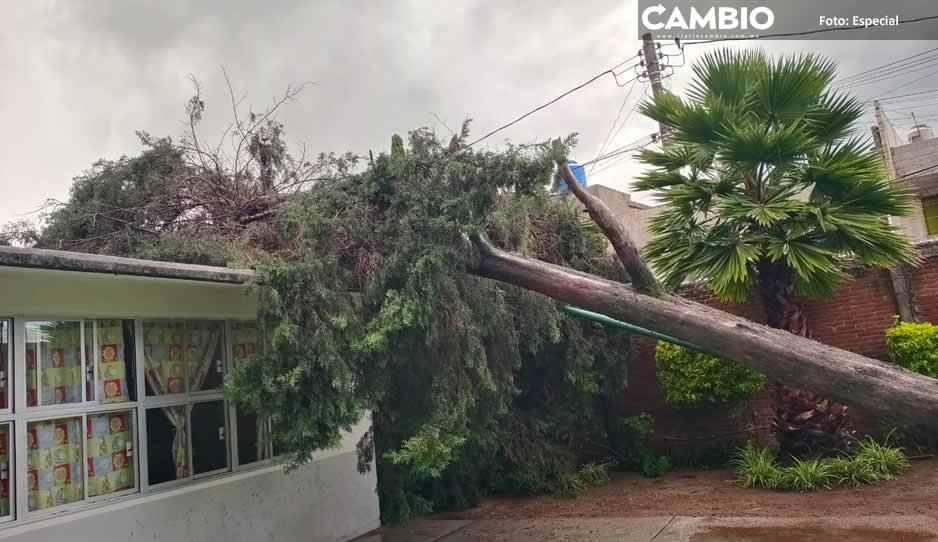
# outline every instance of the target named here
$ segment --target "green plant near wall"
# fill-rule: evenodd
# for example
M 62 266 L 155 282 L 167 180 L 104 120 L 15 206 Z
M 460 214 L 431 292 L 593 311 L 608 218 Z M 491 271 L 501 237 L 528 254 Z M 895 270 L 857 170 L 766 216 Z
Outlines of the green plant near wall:
M 660 386 L 667 402 L 683 407 L 698 407 L 716 405 L 732 405 L 744 399 L 764 386 L 764 376 L 735 362 L 699 352 L 659 340 L 656 349 L 657 374 Z
M 886 333 L 886 340 L 889 353 L 894 362 L 905 368 L 933 378 L 938 378 L 938 327 L 930 323 L 902 323 L 897 320 L 894 326 L 888 329 Z

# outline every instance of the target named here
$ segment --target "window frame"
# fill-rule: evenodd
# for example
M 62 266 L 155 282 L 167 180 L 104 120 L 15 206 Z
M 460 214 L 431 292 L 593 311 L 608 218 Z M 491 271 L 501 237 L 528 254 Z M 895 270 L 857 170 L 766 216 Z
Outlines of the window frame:
M 9 323 L 8 408 L 0 410 L 0 424 L 8 424 L 8 468 L 10 515 L 0 517 L 0 531 L 6 527 L 30 523 L 152 494 L 242 472 L 277 466 L 273 457 L 241 465 L 238 455 L 237 407 L 226 399 L 221 388 L 147 397 L 144 355 L 145 346 L 144 322 L 162 321 L 218 323 L 223 331 L 221 359 L 225 376 L 234 369 L 232 323 L 256 323 L 256 320 L 224 318 L 168 318 L 164 317 L 63 315 L 53 314 L 0 314 L 0 319 Z M 26 353 L 27 323 L 51 321 L 80 322 L 81 335 L 85 338 L 85 322 L 92 322 L 91 357 L 83 341 L 81 350 L 83 378 L 87 378 L 86 370 L 89 359 L 94 365 L 94 400 L 87 400 L 87 385 L 82 386 L 82 402 L 47 405 L 26 406 Z M 29 511 L 28 451 L 26 441 L 19 437 L 26 434 L 30 423 L 65 418 L 78 418 L 82 432 L 82 500 L 39 510 Z M 89 415 L 128 412 L 132 432 L 134 487 L 109 494 L 89 496 L 88 448 L 87 425 Z M 146 414 L 149 409 L 185 405 L 187 427 L 189 474 L 186 478 L 154 484 L 149 484 Z M 122 402 L 102 403 L 97 387 L 99 356 L 97 341 L 100 320 L 119 320 L 133 322 L 134 367 L 128 369 L 128 400 L 133 387 L 135 399 Z M 194 475 L 192 433 L 192 409 L 195 404 L 222 401 L 225 424 L 226 467 Z M 129 382 L 131 369 L 134 380 L 133 386 Z

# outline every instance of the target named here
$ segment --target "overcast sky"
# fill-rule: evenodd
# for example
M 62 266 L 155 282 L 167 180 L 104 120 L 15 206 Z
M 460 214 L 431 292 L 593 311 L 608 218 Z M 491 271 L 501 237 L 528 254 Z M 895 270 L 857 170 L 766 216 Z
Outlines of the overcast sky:
M 100 158 L 114 159 L 140 151 L 135 130 L 177 137 L 183 132 L 184 103 L 191 94 L 190 73 L 202 81 L 206 103 L 205 133 L 217 133 L 231 118 L 222 67 L 227 70 L 237 91 L 258 109 L 267 105 L 289 85 L 309 80 L 315 83 L 280 113 L 290 140 L 304 142 L 311 151 L 387 151 L 392 134 L 427 125 L 447 133 L 433 115 L 455 129 L 464 117 L 473 117 L 473 133 L 478 136 L 635 54 L 639 47 L 634 0 L 369 1 L 248 0 L 133 2 L 124 0 L 60 2 L 38 1 L 5 3 L 0 25 L 0 115 L 6 127 L 0 134 L 0 188 L 0 223 L 26 216 L 49 198 L 66 199 L 71 179 Z M 629 89 L 618 87 L 607 77 L 485 142 L 495 148 L 506 140 L 525 142 L 579 132 L 582 140 L 573 158 L 583 162 L 595 157 Z M 845 76 L 937 46 L 937 41 L 776 41 L 757 44 L 771 51 L 814 51 L 832 56 Z M 626 190 L 639 168 L 631 159 L 593 173 L 588 181 Z M 607 148 L 615 148 L 657 131 L 656 125 L 634 113 Z M 932 72 L 927 71 L 855 89 L 864 100 Z M 693 57 L 715 46 L 688 47 L 687 61 L 667 83 L 678 93 L 688 80 Z M 937 75 L 908 85 L 908 92 L 938 88 Z M 638 83 L 622 114 L 626 115 L 645 88 Z M 735 47 L 757 46 L 751 42 L 736 42 Z M 900 127 L 911 121 L 897 115 Z M 938 116 L 934 109 L 919 116 Z

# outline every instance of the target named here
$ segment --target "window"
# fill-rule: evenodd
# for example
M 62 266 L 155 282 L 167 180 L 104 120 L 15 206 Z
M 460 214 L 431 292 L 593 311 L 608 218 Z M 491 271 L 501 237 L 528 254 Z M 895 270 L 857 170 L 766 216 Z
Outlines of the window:
M 922 208 L 926 226 L 927 233 L 929 236 L 934 235 L 938 235 L 938 198 L 922 199 Z
M 0 522 L 66 511 L 160 486 L 232 471 L 232 455 L 240 455 L 239 465 L 271 458 L 270 423 L 248 413 L 240 414 L 221 395 L 227 365 L 256 353 L 261 345 L 256 324 L 213 321 L 140 321 L 116 319 L 38 319 L 19 321 L 0 318 Z M 138 463 L 136 447 L 145 446 L 147 461 Z
M 10 457 L 13 449 L 11 445 L 11 423 L 0 424 L 0 518 L 6 518 L 10 516 L 12 512 L 10 474 Z
M 229 465 L 228 435 L 226 407 L 221 394 L 225 365 L 225 326 L 223 322 L 189 321 L 147 321 L 143 323 L 144 337 L 144 362 L 146 381 L 145 403 L 161 403 L 146 409 L 148 466 L 148 484 L 155 485 L 227 470 Z
M 270 432 L 271 428 L 269 420 L 263 419 L 252 413 L 237 411 L 236 415 L 238 460 L 240 465 L 244 465 L 271 458 L 273 454 Z M 232 326 L 232 343 L 233 361 L 236 365 L 240 360 L 245 359 L 261 351 L 262 345 L 260 338 L 260 332 L 255 322 L 234 322 Z
M 28 507 L 30 511 L 40 510 L 79 501 L 84 499 L 82 463 L 83 465 L 81 417 L 70 417 L 33 422 L 27 424 L 27 455 Z

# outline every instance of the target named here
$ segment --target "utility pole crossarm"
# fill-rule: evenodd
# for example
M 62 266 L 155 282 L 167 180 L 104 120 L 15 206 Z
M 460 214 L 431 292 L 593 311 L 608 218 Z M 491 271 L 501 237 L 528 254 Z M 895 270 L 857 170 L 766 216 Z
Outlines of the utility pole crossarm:
M 653 96 L 656 100 L 662 93 L 666 92 L 661 83 L 661 68 L 658 59 L 658 55 L 657 46 L 650 33 L 647 33 L 642 36 L 643 42 L 643 51 L 647 76 L 651 84 Z M 669 144 L 671 131 L 670 127 L 659 122 L 659 129 L 660 139 L 664 148 Z

